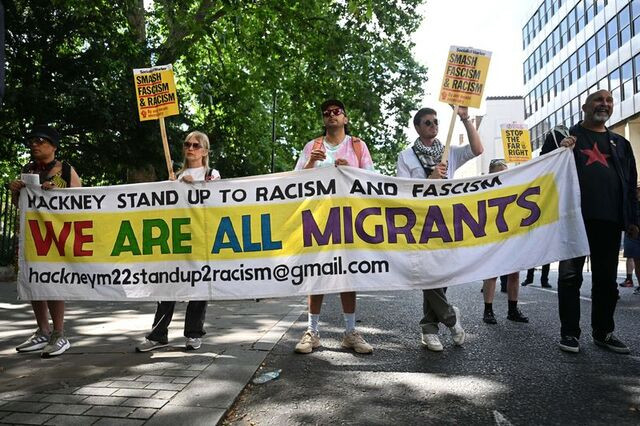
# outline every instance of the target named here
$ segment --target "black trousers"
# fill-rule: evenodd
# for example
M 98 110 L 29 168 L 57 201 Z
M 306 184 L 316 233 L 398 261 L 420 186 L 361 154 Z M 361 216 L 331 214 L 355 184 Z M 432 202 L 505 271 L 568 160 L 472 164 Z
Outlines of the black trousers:
M 549 279 L 550 264 L 544 264 L 546 265 L 542 265 L 542 268 L 541 283 L 548 283 Z M 534 274 L 535 268 L 534 268 L 527 270 L 526 282 L 528 282 L 532 283 L 534 279 Z
M 187 307 L 184 328 L 184 337 L 199 338 L 205 335 L 204 324 L 207 305 L 209 301 L 189 301 Z M 147 339 L 164 343 L 168 342 L 168 328 L 173 315 L 176 302 L 172 301 L 166 301 L 162 302 L 158 302 L 152 329 L 151 333 L 147 337 Z
M 591 254 L 590 258 L 592 274 L 592 313 L 591 317 L 592 335 L 600 339 L 604 338 L 606 334 L 615 330 L 614 314 L 618 296 L 617 279 L 617 268 L 621 234 L 621 228 L 619 224 L 607 221 L 585 220 L 585 226 Z M 580 289 L 583 280 L 582 273 L 585 257 L 580 257 L 559 262 L 558 290 L 559 310 L 561 326 L 561 335 L 579 338 L 581 332 L 579 324 L 580 316 Z

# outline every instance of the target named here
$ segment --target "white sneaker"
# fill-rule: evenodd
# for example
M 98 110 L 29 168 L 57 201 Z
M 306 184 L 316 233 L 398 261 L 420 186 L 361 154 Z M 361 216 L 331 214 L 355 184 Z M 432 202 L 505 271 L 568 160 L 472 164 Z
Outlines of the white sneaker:
M 300 353 L 304 354 L 311 353 L 313 349 L 317 348 L 321 346 L 319 336 L 320 335 L 316 334 L 309 330 L 307 330 L 303 335 L 300 341 L 296 345 L 294 350 L 296 353 Z
M 456 322 L 453 326 L 449 328 L 451 332 L 454 343 L 459 346 L 463 344 L 465 340 L 466 334 L 464 330 L 461 325 L 460 316 L 460 312 L 458 307 L 453 307 L 456 317 Z
M 428 334 L 422 333 L 422 344 L 428 348 L 429 350 L 438 352 L 443 350 L 443 346 L 439 339 L 437 334 Z
M 151 351 L 155 349 L 164 347 L 168 346 L 168 342 L 162 343 L 164 342 L 153 341 L 146 338 L 145 338 L 143 342 L 136 346 L 136 351 L 139 352 L 146 352 Z
M 201 346 L 201 339 L 199 338 L 195 338 L 187 337 L 186 340 L 185 346 L 186 350 L 198 350 Z
M 353 332 L 344 335 L 341 346 L 348 349 L 353 349 L 356 353 L 365 354 L 369 354 L 373 352 L 373 349 L 371 345 L 367 343 L 364 339 L 358 332 L 354 330 Z

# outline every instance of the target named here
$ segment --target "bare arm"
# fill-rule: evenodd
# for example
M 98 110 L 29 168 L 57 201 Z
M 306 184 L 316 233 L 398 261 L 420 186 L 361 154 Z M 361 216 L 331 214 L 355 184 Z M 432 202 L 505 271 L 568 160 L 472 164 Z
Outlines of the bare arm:
M 466 130 L 472 152 L 474 156 L 478 156 L 483 153 L 484 149 L 479 135 L 473 123 L 469 120 L 468 107 L 458 107 L 458 114 Z

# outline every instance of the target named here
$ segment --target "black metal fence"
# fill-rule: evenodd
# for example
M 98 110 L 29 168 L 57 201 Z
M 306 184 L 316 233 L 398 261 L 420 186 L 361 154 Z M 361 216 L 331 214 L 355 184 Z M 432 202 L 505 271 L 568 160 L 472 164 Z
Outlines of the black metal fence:
M 11 201 L 11 194 L 6 184 L 2 184 L 0 188 L 0 266 L 4 266 L 12 264 L 15 254 L 17 234 L 16 236 L 17 210 Z

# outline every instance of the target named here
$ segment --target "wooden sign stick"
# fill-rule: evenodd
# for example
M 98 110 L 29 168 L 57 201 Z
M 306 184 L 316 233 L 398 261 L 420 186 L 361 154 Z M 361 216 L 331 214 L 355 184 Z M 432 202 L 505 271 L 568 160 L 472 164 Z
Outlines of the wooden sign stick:
M 173 171 L 173 167 L 168 144 L 168 141 L 165 124 L 164 117 L 160 117 L 159 120 L 160 127 L 162 140 L 164 151 L 168 174 L 170 180 L 175 180 L 175 175 Z
M 444 151 L 443 153 L 441 162 L 446 164 L 448 160 L 449 153 L 452 136 L 456 119 L 458 115 L 458 110 L 459 106 L 455 105 L 453 108 L 453 112 L 449 127 Z

